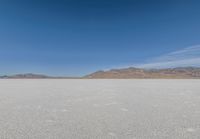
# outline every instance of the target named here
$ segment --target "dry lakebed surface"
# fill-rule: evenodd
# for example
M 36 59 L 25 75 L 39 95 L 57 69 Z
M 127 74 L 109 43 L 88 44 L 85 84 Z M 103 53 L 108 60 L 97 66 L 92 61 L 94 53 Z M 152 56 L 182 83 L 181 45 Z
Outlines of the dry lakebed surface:
M 184 79 L 186 80 L 178 79 L 159 79 L 135 79 L 131 80 L 93 79 L 85 80 L 87 79 L 2 79 L 0 82 L 0 139 L 200 139 L 200 80 Z

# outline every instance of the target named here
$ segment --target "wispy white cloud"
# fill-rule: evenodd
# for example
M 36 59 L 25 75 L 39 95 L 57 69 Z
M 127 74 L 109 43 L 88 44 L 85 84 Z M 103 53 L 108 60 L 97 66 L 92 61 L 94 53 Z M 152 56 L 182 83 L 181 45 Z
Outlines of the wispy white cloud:
M 176 51 L 172 52 L 162 56 L 157 57 L 153 59 L 149 62 L 142 64 L 136 65 L 136 67 L 145 68 L 167 68 L 180 67 L 193 66 L 200 67 L 200 45 L 196 45 L 194 46 L 186 47 L 186 48 Z

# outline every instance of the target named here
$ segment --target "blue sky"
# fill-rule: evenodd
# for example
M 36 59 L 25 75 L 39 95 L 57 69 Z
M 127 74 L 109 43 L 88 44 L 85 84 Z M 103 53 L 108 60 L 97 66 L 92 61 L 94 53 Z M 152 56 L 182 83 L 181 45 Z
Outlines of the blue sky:
M 195 45 L 197 46 L 193 46 L 187 47 L 183 49 L 179 50 L 160 56 L 154 58 L 149 61 L 147 61 L 144 63 L 139 63 L 141 64 L 134 65 L 135 67 L 146 68 L 167 68 L 184 67 L 188 67 L 186 66 L 195 67 L 200 67 L 200 45 Z
M 181 51 L 193 47 L 198 47 L 200 43 L 200 3 L 196 0 L 104 0 L 15 0 L 0 0 L 0 75 L 6 74 L 25 73 L 29 72 L 36 73 L 42 73 L 52 75 L 77 76 L 86 74 L 98 70 L 104 69 L 125 67 L 138 65 L 142 67 L 160 67 L 170 59 L 165 57 L 174 52 Z M 180 65 L 189 66 L 195 66 L 195 63 L 187 62 L 189 57 L 182 58 L 186 63 Z M 196 60 L 200 57 L 199 53 L 190 53 L 190 55 L 194 55 Z M 181 61 L 180 57 L 172 55 L 174 61 Z M 168 67 L 175 65 L 173 64 L 168 63 Z M 200 52 L 200 49 L 195 50 Z M 156 60 L 161 58 L 161 61 Z M 177 62 L 176 65 L 179 66 Z

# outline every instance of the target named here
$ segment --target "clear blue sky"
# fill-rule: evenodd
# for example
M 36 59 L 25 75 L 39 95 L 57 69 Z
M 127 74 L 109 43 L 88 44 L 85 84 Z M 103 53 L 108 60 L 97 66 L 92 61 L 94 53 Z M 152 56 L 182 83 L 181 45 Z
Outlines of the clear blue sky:
M 192 0 L 0 0 L 0 75 L 4 74 L 27 73 L 25 72 L 41 73 L 53 75 L 60 75 L 77 76 L 98 70 L 144 63 L 149 60 L 177 50 L 185 49 L 186 47 L 200 44 L 200 2 Z

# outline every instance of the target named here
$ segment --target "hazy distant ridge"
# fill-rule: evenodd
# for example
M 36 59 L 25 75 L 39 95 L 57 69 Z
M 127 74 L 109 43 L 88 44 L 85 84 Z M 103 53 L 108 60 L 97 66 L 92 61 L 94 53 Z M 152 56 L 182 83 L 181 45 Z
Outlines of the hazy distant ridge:
M 38 74 L 26 73 L 28 74 L 22 74 L 8 75 L 0 76 L 0 78 L 4 78 L 6 79 L 13 78 L 13 79 L 17 78 L 15 79 L 20 78 L 20 79 L 23 78 L 21 79 L 26 78 L 32 78 L 30 79 L 35 78 L 51 78 L 51 77 L 46 75 Z
M 146 69 L 130 67 L 131 68 L 117 69 L 113 69 L 106 71 L 98 71 L 91 74 L 85 76 L 84 78 L 103 78 L 107 79 L 111 78 L 116 79 L 124 79 L 139 78 L 143 79 L 148 78 L 162 78 L 167 79 L 167 78 L 171 79 L 186 78 L 200 78 L 200 68 L 192 67 L 185 67 L 175 68 L 157 69 Z
M 145 69 L 141 68 L 129 67 L 130 68 L 117 69 L 113 69 L 106 71 L 99 71 L 86 75 L 82 77 L 69 77 L 63 76 L 58 77 L 45 75 L 41 74 L 34 74 L 32 73 L 22 74 L 8 75 L 0 76 L 0 79 L 81 79 L 79 78 L 86 79 L 143 79 L 147 78 L 170 79 L 196 79 L 200 79 L 200 68 L 198 67 L 181 67 L 175 68 L 155 69 Z
M 27 73 L 25 74 L 20 74 L 10 75 L 6 75 L 0 76 L 0 79 L 74 79 L 78 77 L 70 77 L 62 76 L 64 77 L 60 76 L 51 76 L 40 74 Z

